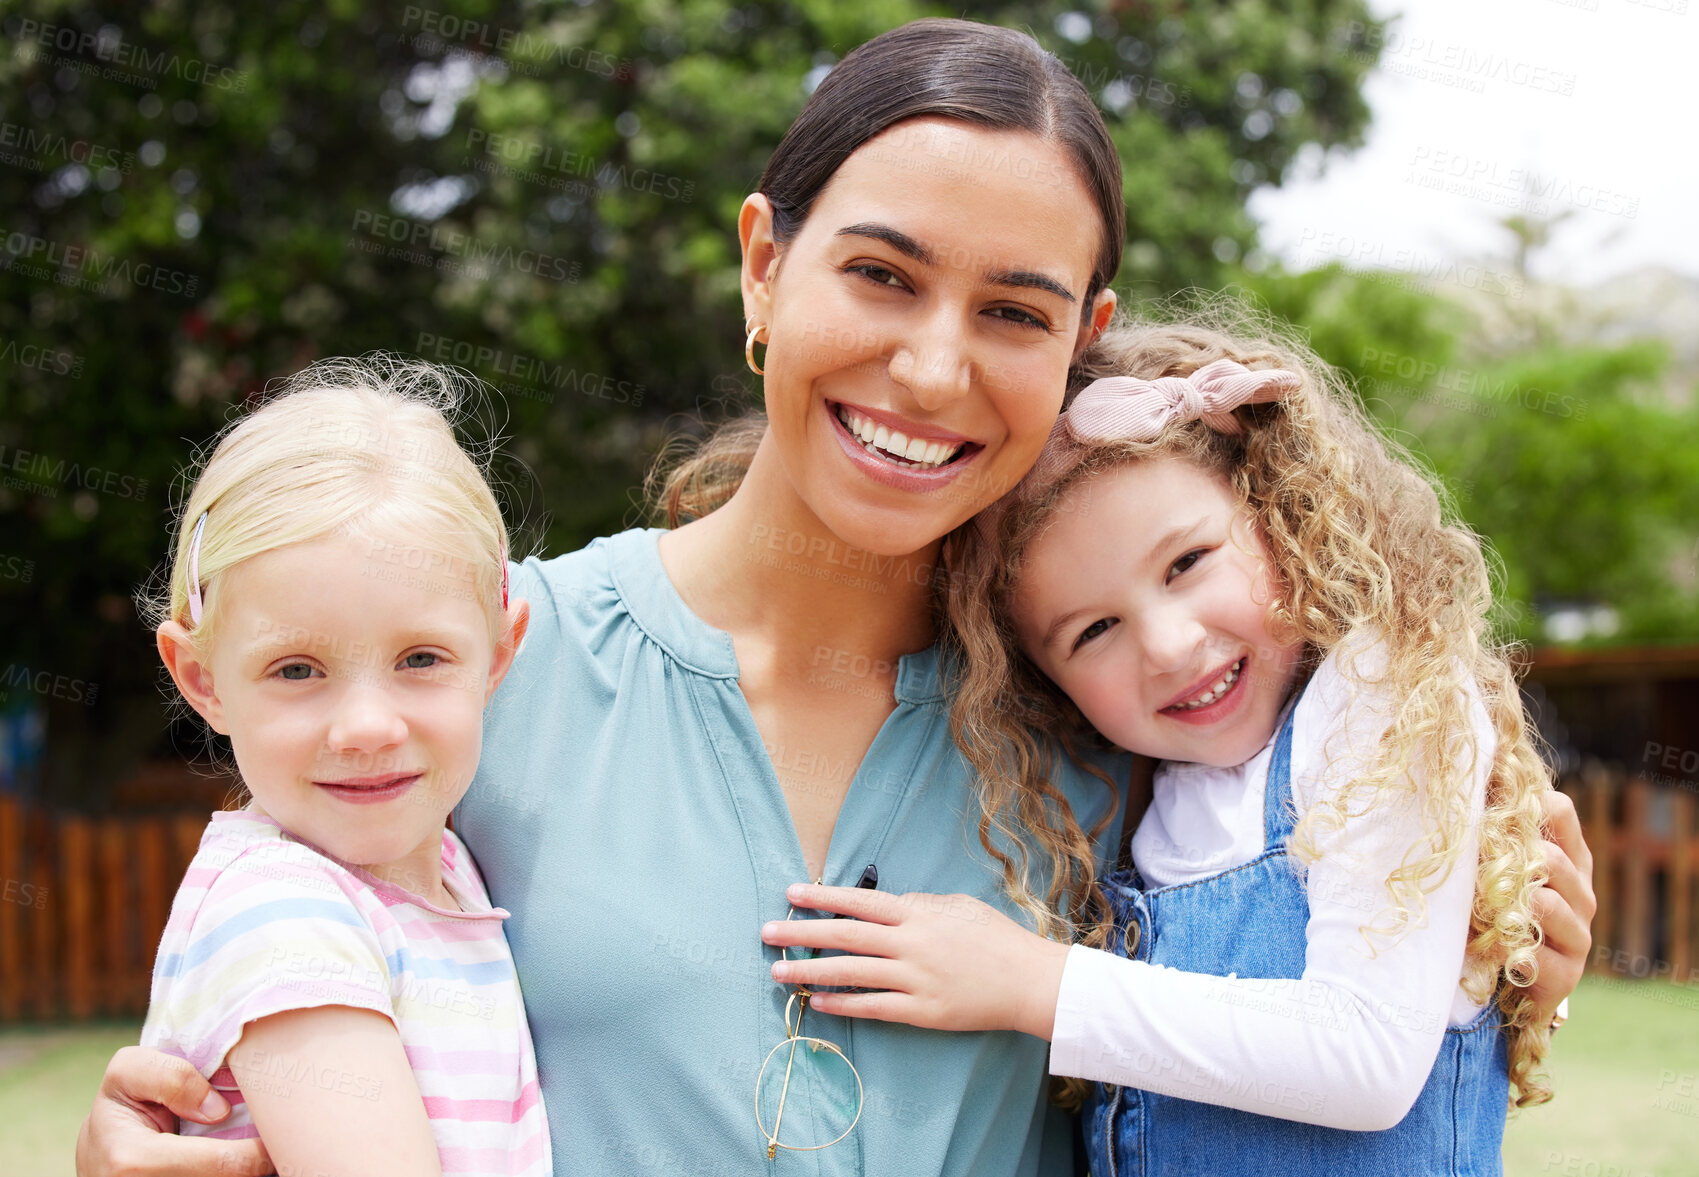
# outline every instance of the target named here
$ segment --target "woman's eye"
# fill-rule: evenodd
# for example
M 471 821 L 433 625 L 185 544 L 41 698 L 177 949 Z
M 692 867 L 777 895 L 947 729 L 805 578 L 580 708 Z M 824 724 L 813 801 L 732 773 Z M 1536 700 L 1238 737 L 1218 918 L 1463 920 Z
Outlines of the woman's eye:
M 901 279 L 891 270 L 880 265 L 863 263 L 849 267 L 851 271 L 858 273 L 876 284 L 898 288 L 905 288 Z
M 1106 632 L 1113 626 L 1115 620 L 1106 618 L 1095 621 L 1080 634 L 1074 645 L 1075 650 Z
M 427 669 L 433 667 L 440 659 L 439 655 L 431 652 L 422 651 L 409 654 L 403 660 L 403 665 L 410 669 Z
M 303 681 L 312 677 L 313 670 L 310 665 L 303 663 L 295 663 L 281 667 L 277 673 L 280 677 L 288 681 Z
M 1184 573 L 1196 564 L 1204 553 L 1204 549 L 1199 549 L 1187 553 L 1174 562 L 1170 567 L 1168 581 Z
M 1037 328 L 1043 330 L 1048 330 L 1050 326 L 1046 322 L 1031 312 L 1018 307 L 1001 306 L 990 309 L 989 313 L 994 316 L 1017 325 Z

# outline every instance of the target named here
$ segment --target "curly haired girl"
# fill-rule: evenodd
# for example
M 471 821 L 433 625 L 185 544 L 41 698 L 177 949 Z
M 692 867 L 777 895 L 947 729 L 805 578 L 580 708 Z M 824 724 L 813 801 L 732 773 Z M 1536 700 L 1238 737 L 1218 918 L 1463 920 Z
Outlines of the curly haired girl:
M 1091 1080 L 1085 1129 L 1094 1172 L 1235 1173 L 1496 1172 L 1506 1106 L 1550 1098 L 1539 1064 L 1550 1038 L 1526 993 L 1540 936 L 1530 908 L 1544 877 L 1539 818 L 1550 777 L 1537 754 L 1505 651 L 1489 635 L 1489 571 L 1478 537 L 1446 517 L 1432 483 L 1377 431 L 1321 360 L 1274 333 L 1141 323 L 1115 326 L 1085 356 L 1082 384 L 1033 470 L 1001 504 L 952 537 L 950 626 L 961 682 L 951 721 L 982 778 L 982 833 L 1034 828 L 1052 893 L 1095 894 L 1102 918 L 1071 948 L 976 907 L 974 920 L 810 921 L 772 935 L 860 955 L 775 964 L 785 983 L 864 986 L 885 992 L 814 995 L 818 1010 L 944 1028 L 1012 1028 L 1052 1040 L 1051 1073 Z M 1092 840 L 1044 790 L 1043 739 L 1074 747 L 1092 733 L 1161 763 L 1122 868 L 1091 888 Z M 797 903 L 837 911 L 836 897 L 799 886 Z M 1025 885 L 1026 862 L 1004 863 Z

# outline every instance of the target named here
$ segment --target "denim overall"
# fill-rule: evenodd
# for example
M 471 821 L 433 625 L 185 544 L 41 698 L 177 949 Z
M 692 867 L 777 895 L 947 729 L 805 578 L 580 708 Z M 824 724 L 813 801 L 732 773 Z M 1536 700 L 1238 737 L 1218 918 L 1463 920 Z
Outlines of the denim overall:
M 1491 1002 L 1469 1025 L 1448 1028 L 1431 1073 L 1414 1106 L 1400 1123 L 1385 1131 L 1359 1132 L 1327 1128 L 1129 1088 L 1095 1084 L 1085 1105 L 1083 1128 L 1092 1177 L 1229 1177 L 1236 1174 L 1303 1177 L 1337 1174 L 1358 1177 L 1501 1174 L 1501 1143 L 1508 1098 L 1507 1059 L 1496 1002 Z M 1294 824 L 1289 780 L 1294 707 L 1282 725 L 1270 766 L 1265 798 L 1265 850 L 1250 862 L 1200 880 L 1145 891 L 1135 868 L 1118 869 L 1105 881 L 1118 929 L 1116 952 L 1136 959 L 1192 972 L 1255 978 L 1296 979 L 1303 974 L 1309 906 L 1302 881 L 1287 861 L 1286 846 Z M 1286 1105 L 1299 1110 L 1318 1097 L 1292 1091 Z

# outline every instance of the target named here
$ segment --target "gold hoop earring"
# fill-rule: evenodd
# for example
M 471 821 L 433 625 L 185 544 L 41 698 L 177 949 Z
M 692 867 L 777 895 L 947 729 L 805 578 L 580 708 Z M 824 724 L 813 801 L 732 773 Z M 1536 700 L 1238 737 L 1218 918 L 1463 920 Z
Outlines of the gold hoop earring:
M 756 365 L 753 349 L 757 341 L 757 337 L 763 328 L 758 323 L 750 330 L 747 338 L 745 351 L 746 363 L 750 370 L 758 376 L 764 376 L 764 369 Z

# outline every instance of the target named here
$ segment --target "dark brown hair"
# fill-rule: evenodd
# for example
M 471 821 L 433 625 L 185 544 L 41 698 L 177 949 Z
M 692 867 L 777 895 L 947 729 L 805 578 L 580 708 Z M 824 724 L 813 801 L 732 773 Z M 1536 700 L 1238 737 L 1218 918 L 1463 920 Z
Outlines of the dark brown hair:
M 1094 299 L 1117 275 L 1126 233 L 1120 159 L 1100 114 L 1086 90 L 1061 61 L 1024 32 L 965 20 L 923 19 L 907 23 L 854 49 L 826 75 L 771 157 L 757 188 L 774 206 L 773 233 L 780 246 L 792 241 L 839 167 L 862 145 L 902 121 L 932 115 L 997 130 L 1026 131 L 1063 145 L 1097 206 L 1102 235 L 1081 318 L 1089 318 Z M 740 483 L 766 424 L 758 411 L 728 423 L 678 464 L 650 475 L 652 511 L 671 527 L 724 504 Z

